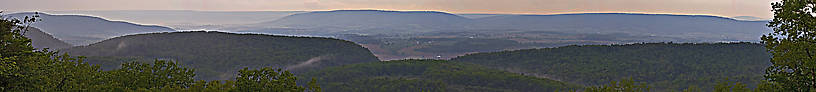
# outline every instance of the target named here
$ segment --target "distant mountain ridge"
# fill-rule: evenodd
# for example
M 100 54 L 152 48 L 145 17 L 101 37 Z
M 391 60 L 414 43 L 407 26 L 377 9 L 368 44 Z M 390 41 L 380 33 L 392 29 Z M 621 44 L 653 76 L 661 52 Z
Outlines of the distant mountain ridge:
M 671 42 L 694 43 L 725 42 L 759 42 L 762 35 L 772 32 L 766 25 L 768 21 L 745 21 L 721 16 L 703 15 L 646 14 L 634 13 L 590 13 L 539 15 L 505 14 L 459 14 L 459 15 L 441 12 L 422 12 L 375 10 L 338 10 L 336 11 L 316 11 L 291 15 L 272 22 L 260 23 L 229 30 L 236 30 L 242 32 L 268 33 L 277 34 L 314 35 L 336 37 L 348 34 L 366 36 L 359 39 L 348 39 L 362 44 L 368 48 L 372 48 L 378 56 L 382 56 L 389 60 L 396 58 L 416 57 L 421 58 L 449 58 L 469 53 L 486 51 L 482 49 L 474 49 L 480 47 L 488 47 L 493 50 L 503 50 L 541 48 L 563 46 L 579 44 L 593 44 L 600 45 L 651 42 Z M 471 40 L 478 46 L 452 46 L 465 44 L 451 39 L 485 39 L 481 41 Z M 439 48 L 457 52 L 446 53 L 432 52 L 430 51 L 444 51 Z M 494 43 L 498 41 L 508 43 L 519 43 L 518 45 Z M 421 39 L 423 38 L 438 39 L 425 41 L 409 39 Z M 446 21 L 441 19 L 451 18 L 456 21 Z M 450 50 L 454 48 L 460 50 Z
M 396 22 L 401 24 L 412 23 L 427 23 L 429 24 L 422 24 L 420 25 L 440 24 L 438 23 L 429 23 L 430 22 L 438 22 L 442 21 L 447 22 L 459 22 L 468 20 L 468 18 L 462 17 L 455 14 L 448 13 L 435 11 L 398 11 L 376 10 L 335 10 L 333 11 L 318 11 L 303 13 L 293 14 L 271 22 L 272 23 L 279 22 L 302 22 L 318 24 L 327 22 L 332 23 L 353 23 L 357 21 L 372 22 Z M 306 18 L 315 18 L 308 20 L 318 21 L 322 22 L 305 22 Z M 291 25 L 295 25 L 298 23 L 286 23 Z M 431 19 L 442 19 L 440 20 L 429 20 Z M 409 20 L 411 19 L 420 19 L 418 20 Z M 364 23 L 367 24 L 375 24 L 373 23 Z M 388 19 L 390 18 L 397 18 L 395 19 Z
M 771 32 L 764 21 L 746 21 L 725 17 L 705 15 L 640 14 L 636 13 L 588 13 L 544 15 L 490 14 L 456 14 L 434 11 L 399 11 L 377 10 L 337 10 L 335 11 L 318 11 L 290 14 L 294 12 L 242 12 L 250 15 L 259 14 L 272 14 L 276 16 L 289 15 L 276 20 L 255 19 L 254 21 L 268 21 L 263 23 L 226 25 L 201 25 L 195 24 L 175 25 L 173 27 L 190 30 L 217 30 L 230 31 L 238 33 L 254 33 L 332 37 L 348 34 L 374 36 L 370 39 L 383 40 L 381 44 L 362 44 L 371 48 L 385 48 L 385 50 L 371 50 L 377 52 L 396 53 L 389 56 L 400 57 L 413 57 L 417 56 L 428 57 L 453 57 L 467 53 L 485 51 L 472 49 L 476 47 L 495 46 L 490 48 L 498 50 L 536 48 L 582 44 L 613 44 L 647 42 L 737 42 L 741 41 L 758 42 L 760 36 Z M 96 30 L 103 29 L 109 31 L 87 31 L 55 33 L 43 28 L 44 32 L 51 34 L 56 38 L 75 45 L 88 44 L 110 38 L 130 34 L 144 33 L 146 31 L 124 32 L 116 31 L 126 27 L 119 27 L 92 25 L 79 25 L 90 23 L 71 20 L 64 20 L 44 19 L 43 23 L 48 24 L 49 20 L 70 22 L 49 24 L 71 24 L 75 26 L 57 28 L 57 29 L 86 30 Z M 412 49 L 428 51 L 436 51 L 427 48 L 449 48 L 451 43 L 440 42 L 446 39 L 482 39 L 512 43 L 523 43 L 523 46 L 517 45 L 492 45 L 488 44 L 461 48 L 460 52 L 455 52 L 440 54 L 436 52 L 411 52 Z M 162 14 L 144 14 L 148 16 L 183 14 L 222 14 L 226 12 L 169 11 L 138 11 L 130 12 L 125 11 L 111 14 L 148 13 L 153 12 Z M 413 39 L 418 37 L 439 38 L 438 41 L 428 41 L 422 44 L 418 41 L 400 40 L 401 39 Z M 205 18 L 217 18 L 220 16 L 199 16 Z M 492 41 L 471 41 L 481 43 L 487 43 Z M 108 22 L 107 24 L 122 24 L 118 22 Z M 155 30 L 165 30 L 170 28 L 163 27 Z M 97 17 L 90 20 L 104 20 Z M 143 24 L 135 27 L 145 27 Z M 148 30 L 147 32 L 158 32 Z
M 434 11 L 400 11 L 378 10 L 335 10 L 333 11 L 291 12 L 267 12 L 270 14 L 287 15 L 287 13 L 296 13 L 271 21 L 253 24 L 237 25 L 222 25 L 218 24 L 210 25 L 185 24 L 173 25 L 185 29 L 196 30 L 200 28 L 216 30 L 226 30 L 244 32 L 253 32 L 283 34 L 310 35 L 357 34 L 404 34 L 458 30 L 499 30 L 504 29 L 542 31 L 549 31 L 606 34 L 622 33 L 640 36 L 655 36 L 688 39 L 673 42 L 709 42 L 732 41 L 745 41 L 758 42 L 757 36 L 770 32 L 770 29 L 764 27 L 765 21 L 752 21 L 743 19 L 706 15 L 645 14 L 635 13 L 586 13 L 542 15 L 504 14 L 456 14 Z M 152 12 L 176 14 L 198 13 L 207 14 L 220 14 L 224 12 L 175 11 L 132 11 L 136 12 Z M 68 39 L 61 34 L 53 34 L 58 38 L 73 44 L 80 43 L 89 44 L 94 41 L 80 41 Z M 90 37 L 85 35 L 83 39 L 104 39 L 104 36 L 95 35 Z M 265 12 L 235 12 L 238 13 L 252 15 L 256 13 L 260 14 Z M 101 13 L 110 15 L 121 14 L 114 11 L 110 11 Z M 647 17 L 642 19 L 631 18 L 632 16 Z M 46 32 L 51 33 L 48 28 L 41 28 Z M 80 39 L 77 35 L 71 37 Z M 596 16 L 608 16 L 601 18 Z
M 110 38 L 132 34 L 159 32 L 171 32 L 176 30 L 166 27 L 150 25 L 142 25 L 119 21 L 110 21 L 98 17 L 79 15 L 52 15 L 43 13 L 39 13 L 41 21 L 33 23 L 32 26 L 40 29 L 44 32 L 51 34 L 56 38 L 74 45 L 86 45 Z M 20 13 L 10 14 L 7 16 L 15 17 L 32 16 L 36 13 L 27 12 L 25 13 Z
M 336 10 L 334 11 L 317 11 L 290 15 L 275 21 L 253 24 L 256 29 L 236 29 L 240 31 L 261 32 L 323 35 L 338 34 L 419 34 L 426 32 L 435 32 L 457 30 L 506 30 L 549 31 L 572 33 L 585 33 L 608 34 L 623 33 L 638 36 L 654 36 L 687 39 L 673 42 L 708 42 L 731 41 L 742 41 L 759 42 L 758 36 L 771 32 L 769 28 L 765 27 L 766 21 L 753 21 L 710 15 L 684 15 L 662 14 L 618 13 L 586 13 L 542 15 L 500 14 L 455 14 L 433 11 L 398 11 L 376 10 Z
M 702 15 L 681 15 L 659 14 L 644 14 L 622 13 L 582 13 L 580 14 L 535 15 L 506 15 L 478 18 L 471 24 L 474 29 L 507 29 L 524 30 L 547 31 L 582 33 L 597 33 L 601 34 L 622 33 L 633 35 L 670 37 L 687 39 L 690 41 L 674 41 L 677 42 L 706 42 L 729 41 L 743 41 L 758 42 L 761 35 L 772 32 L 770 29 L 764 26 L 768 22 L 762 21 L 745 21 L 729 18 L 716 16 Z
M 731 20 L 739 21 L 743 21 L 745 20 L 740 20 L 733 18 L 719 16 L 707 15 L 687 15 L 669 14 L 657 14 L 639 13 L 571 13 L 567 14 L 555 14 L 547 15 L 529 14 L 497 14 L 497 16 L 561 16 L 580 15 L 637 15 L 656 16 L 671 16 L 690 17 L 704 17 L 717 18 Z
M 274 20 L 292 14 L 305 12 L 307 11 L 206 11 L 184 10 L 103 10 L 99 11 L 45 11 L 43 12 L 54 14 L 76 14 L 100 16 L 110 20 L 124 20 L 135 23 L 154 24 L 171 27 L 175 27 L 172 25 L 184 25 L 188 24 L 195 25 L 216 25 L 239 24 L 243 24 L 256 23 Z
M 475 19 L 494 16 L 516 15 L 540 16 L 547 16 L 568 15 L 581 15 L 602 14 L 620 14 L 641 15 L 658 15 L 679 16 L 689 16 L 708 17 L 717 17 L 721 18 L 737 20 L 742 21 L 763 21 L 768 20 L 762 18 L 751 16 L 742 16 L 726 17 L 722 16 L 706 15 L 692 15 L 672 14 L 659 14 L 639 13 L 576 13 L 556 14 L 500 14 L 480 13 L 466 13 L 462 14 L 455 14 L 461 16 L 468 18 Z
M 423 32 L 431 30 L 446 29 L 455 29 L 453 28 L 449 28 L 465 21 L 470 21 L 470 19 L 453 14 L 433 11 L 396 11 L 374 10 L 338 10 L 334 11 L 319 11 L 295 14 L 273 21 L 256 24 L 254 25 L 264 27 L 273 26 L 277 26 L 281 28 L 318 29 L 325 31 L 320 33 L 347 32 L 358 33 L 377 33 L 400 32 Z

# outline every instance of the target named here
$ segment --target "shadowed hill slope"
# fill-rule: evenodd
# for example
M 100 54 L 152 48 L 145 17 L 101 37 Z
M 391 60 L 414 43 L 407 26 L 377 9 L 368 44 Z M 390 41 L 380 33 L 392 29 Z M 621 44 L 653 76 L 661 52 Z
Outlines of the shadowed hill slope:
M 448 91 L 459 92 L 539 92 L 565 91 L 571 89 L 579 89 L 580 86 L 548 79 L 525 76 L 520 74 L 491 69 L 473 64 L 440 60 L 397 60 L 391 61 L 375 62 L 347 65 L 322 69 L 323 70 L 309 72 L 303 75 L 305 79 L 315 78 L 320 81 L 321 89 L 336 92 L 416 92 L 420 91 L 427 92 L 444 92 Z
M 64 42 L 60 40 L 55 38 L 51 35 L 47 33 L 43 32 L 37 28 L 31 27 L 30 28 L 29 26 L 28 31 L 25 32 L 25 36 L 30 39 L 31 39 L 31 45 L 35 48 L 41 49 L 42 48 L 58 49 L 67 48 L 71 47 L 73 45 Z
M 175 60 L 183 64 L 197 69 L 198 79 L 211 80 L 221 80 L 233 78 L 238 70 L 245 67 L 254 68 L 272 66 L 289 69 L 295 71 L 303 71 L 325 67 L 356 63 L 379 61 L 368 50 L 352 42 L 328 38 L 308 37 L 297 37 L 251 34 L 238 34 L 218 32 L 177 32 L 173 33 L 155 33 L 132 35 L 114 38 L 86 46 L 82 46 L 66 49 L 64 52 L 74 55 L 88 56 L 91 63 L 103 65 L 103 69 L 117 68 L 120 62 L 135 61 L 148 61 L 154 59 L 166 59 Z
M 751 43 L 676 44 L 670 43 L 647 43 L 645 44 L 608 45 L 565 46 L 556 48 L 534 49 L 471 54 L 452 59 L 452 61 L 467 62 L 509 71 L 525 73 L 542 77 L 546 77 L 573 83 L 589 85 L 598 85 L 605 84 L 612 80 L 631 78 L 640 82 L 645 82 L 657 90 L 681 90 L 691 86 L 696 86 L 710 89 L 720 80 L 728 79 L 745 83 L 752 87 L 761 81 L 764 69 L 769 66 L 770 54 L 766 52 L 763 45 Z

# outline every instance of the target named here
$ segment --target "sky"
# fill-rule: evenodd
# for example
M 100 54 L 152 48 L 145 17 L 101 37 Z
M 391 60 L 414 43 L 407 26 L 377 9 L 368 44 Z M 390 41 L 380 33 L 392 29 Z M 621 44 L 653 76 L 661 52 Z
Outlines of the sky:
M 74 10 L 187 10 L 210 11 L 314 11 L 368 9 L 389 10 L 422 11 L 440 11 L 454 13 L 476 13 L 499 14 L 554 14 L 577 13 L 637 13 L 670 14 L 709 15 L 732 17 L 737 16 L 751 16 L 763 18 L 771 18 L 770 4 L 781 0 L 0 0 L 0 10 L 9 11 L 51 11 Z

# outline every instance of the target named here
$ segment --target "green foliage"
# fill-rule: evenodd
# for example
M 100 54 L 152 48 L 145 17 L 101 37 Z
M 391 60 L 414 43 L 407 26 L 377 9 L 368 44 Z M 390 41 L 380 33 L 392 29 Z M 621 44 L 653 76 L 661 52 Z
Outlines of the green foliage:
M 586 92 L 646 92 L 650 91 L 650 88 L 643 83 L 638 83 L 636 84 L 634 80 L 630 79 L 627 79 L 623 80 L 619 81 L 621 82 L 612 81 L 609 83 L 605 85 L 596 87 L 589 87 L 584 90 Z
M 683 92 L 704 92 L 702 91 L 701 90 L 701 89 L 695 85 L 691 85 L 693 86 L 690 86 L 682 91 Z
M 602 86 L 592 87 L 588 87 L 583 90 L 585 92 L 648 92 L 652 91 L 648 86 L 643 83 L 638 83 L 631 79 L 627 79 L 619 81 L 612 81 L 609 83 Z M 711 92 L 751 92 L 752 90 L 746 87 L 746 85 L 739 82 L 733 82 L 727 79 L 723 80 L 718 80 L 718 81 Z M 698 87 L 693 85 L 681 91 L 684 92 L 704 92 Z M 759 89 L 755 92 L 778 92 L 780 91 L 759 90 Z M 768 87 L 763 87 L 766 88 Z
M 746 43 L 717 43 L 687 44 L 665 43 L 641 43 L 639 44 L 615 45 L 597 45 L 569 46 L 554 48 L 535 49 L 471 54 L 452 59 L 452 61 L 468 62 L 504 70 L 550 78 L 567 82 L 588 85 L 602 85 L 616 79 L 630 78 L 643 82 L 656 91 L 678 91 L 695 84 L 704 90 L 710 90 L 715 85 L 714 81 L 726 78 L 730 78 L 750 86 L 756 85 L 762 78 L 762 70 L 769 65 L 769 56 L 760 44 Z
M 772 53 L 773 57 L 770 61 L 773 65 L 767 68 L 765 77 L 768 81 L 770 85 L 776 85 L 782 89 L 788 91 L 797 91 L 801 92 L 816 91 L 816 12 L 816 1 L 812 0 L 781 0 L 783 1 L 772 3 L 772 10 L 774 13 L 774 18 L 767 26 L 773 28 L 774 32 L 763 36 L 761 38 L 767 49 Z
M 10 57 L 33 53 L 34 48 L 29 44 L 31 44 L 30 39 L 26 38 L 24 34 L 29 25 L 39 19 L 37 15 L 32 16 L 34 17 L 25 16 L 23 20 L 21 20 L 14 18 L 8 18 L 0 16 L 0 30 L 0 43 L 0 47 L 4 47 L 0 49 L 0 56 L 5 57 Z
M 330 83 L 325 85 L 329 90 L 343 92 L 403 92 L 428 92 L 449 91 L 445 88 L 449 86 L 441 81 L 429 80 L 418 79 L 406 78 L 401 78 L 379 77 L 372 77 L 370 78 L 359 78 L 351 79 L 351 81 L 343 82 L 336 82 Z M 470 90 L 476 90 L 475 88 Z
M 1 18 L 0 23 L 0 70 L 0 91 L 66 91 L 87 90 L 101 88 L 100 83 L 98 80 L 102 75 L 98 70 L 99 66 L 93 66 L 84 62 L 81 58 L 77 58 L 66 55 L 59 55 L 55 52 L 45 49 L 35 50 L 31 45 L 30 39 L 23 36 L 27 29 L 29 24 L 38 20 L 36 15 L 33 17 L 25 17 L 24 20 Z
M 393 91 L 397 92 L 438 91 L 523 91 L 549 91 L 564 90 L 574 88 L 581 88 L 577 85 L 561 82 L 543 78 L 539 78 L 492 69 L 472 64 L 439 60 L 397 60 L 395 61 L 389 61 L 365 63 L 326 68 L 318 71 L 312 71 L 302 75 L 305 78 L 315 78 L 319 80 L 323 80 L 320 84 L 323 90 L 328 90 L 342 92 L 366 92 L 370 91 L 381 92 L 388 92 Z
M 746 85 L 739 82 L 734 83 L 726 79 L 727 80 L 722 80 L 718 81 L 714 88 L 713 92 L 748 92 L 752 91 L 750 89 L 746 87 Z
M 240 70 L 239 77 L 233 80 L 213 81 L 207 81 L 201 80 L 195 82 L 193 78 L 195 75 L 192 70 L 181 66 L 174 62 L 161 60 L 157 60 L 152 64 L 144 64 L 133 62 L 122 64 L 123 68 L 105 72 L 111 75 L 105 81 L 109 88 L 104 90 L 114 91 L 118 90 L 141 91 L 204 91 L 208 92 L 219 91 L 217 92 L 226 91 L 245 92 L 249 91 L 272 92 L 301 92 L 308 88 L 318 88 L 316 89 L 311 89 L 310 92 L 320 92 L 318 85 L 309 85 L 308 87 L 298 86 L 296 82 L 297 78 L 293 74 L 288 71 L 284 71 L 280 69 L 274 70 L 276 69 L 270 67 L 254 70 L 250 70 L 247 68 Z M 312 80 L 311 84 L 317 84 L 316 80 Z
M 754 92 L 787 92 L 778 84 L 774 84 L 776 83 L 766 81 L 762 81 L 754 90 Z
M 94 66 L 86 63 L 80 58 L 76 58 L 65 55 L 56 55 L 56 52 L 47 51 L 46 49 L 41 51 L 36 51 L 28 55 L 24 55 L 9 59 L 11 63 L 16 64 L 19 69 L 11 72 L 16 76 L 6 79 L 6 80 L 11 82 L 5 82 L 3 88 L 8 90 L 17 91 L 29 90 L 32 91 L 61 91 L 84 90 L 88 90 L 102 88 L 101 83 L 97 81 L 105 75 L 99 72 L 99 66 Z
M 148 64 L 144 64 L 135 62 L 127 63 L 123 64 L 121 69 L 111 71 L 107 71 L 112 75 L 110 79 L 115 83 L 111 83 L 108 85 L 116 86 L 132 90 L 137 89 L 158 89 L 170 87 L 185 88 L 190 87 L 194 82 L 195 84 L 193 77 L 196 75 L 192 72 L 195 70 L 185 68 L 178 65 L 174 62 L 170 62 L 162 60 L 156 60 L 153 65 Z
M 275 70 L 275 69 L 268 67 L 256 70 L 248 70 L 248 68 L 245 68 L 239 71 L 239 75 L 236 79 L 236 87 L 237 85 L 236 91 L 245 92 L 280 92 L 284 91 L 293 92 L 301 92 L 305 90 L 305 88 L 296 85 L 297 78 L 291 73 L 287 71 L 283 71 L 280 69 Z
M 318 83 L 317 85 L 317 79 L 313 78 L 312 79 L 308 84 L 308 91 L 313 92 L 321 92 L 321 88 L 320 87 Z
M 99 66 L 86 63 L 82 57 L 72 57 L 67 54 L 58 55 L 57 52 L 41 49 L 35 50 L 31 45 L 30 40 L 22 35 L 26 27 L 21 25 L 37 20 L 27 18 L 23 21 L 5 18 L 0 20 L 0 42 L 2 53 L 0 53 L 0 91 L 27 92 L 74 91 L 158 91 L 166 92 L 171 91 L 204 91 L 208 92 L 219 91 L 238 91 L 242 92 L 249 91 L 253 89 L 262 89 L 257 91 L 303 91 L 307 87 L 301 87 L 296 85 L 296 79 L 293 74 L 286 71 L 271 71 L 272 69 L 268 67 L 261 70 L 242 70 L 237 83 L 227 79 L 224 83 L 217 81 L 194 81 L 193 77 L 195 77 L 194 70 L 186 68 L 175 62 L 162 60 L 155 60 L 153 64 L 144 64 L 136 62 L 124 63 L 121 68 L 109 71 L 101 71 Z M 320 90 L 318 86 L 309 87 L 314 92 L 319 92 Z M 316 79 L 309 83 L 316 84 Z M 250 82 L 245 79 L 255 79 Z

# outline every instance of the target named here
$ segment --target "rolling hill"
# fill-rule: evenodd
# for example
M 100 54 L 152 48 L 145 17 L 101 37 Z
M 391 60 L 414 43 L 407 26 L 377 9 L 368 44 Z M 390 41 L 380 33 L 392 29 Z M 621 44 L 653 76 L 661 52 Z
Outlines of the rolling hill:
M 114 38 L 86 46 L 81 46 L 65 49 L 64 52 L 74 55 L 89 56 L 88 61 L 92 64 L 102 65 L 105 70 L 117 68 L 121 62 L 142 61 L 150 61 L 154 59 L 159 59 L 174 60 L 192 68 L 196 68 L 197 79 L 210 80 L 221 80 L 234 78 L 237 71 L 245 67 L 254 68 L 272 66 L 294 71 L 296 72 L 323 68 L 324 67 L 366 62 L 380 61 L 366 49 L 352 42 L 328 38 L 308 37 L 298 37 L 252 34 L 238 34 L 218 32 L 175 32 L 173 33 L 154 33 L 131 35 Z
M 418 34 L 440 32 L 451 32 L 470 31 L 493 30 L 499 31 L 506 30 L 549 32 L 558 32 L 576 34 L 592 34 L 603 35 L 612 34 L 628 36 L 638 36 L 647 40 L 651 39 L 662 42 L 666 41 L 679 42 L 727 42 L 738 41 L 759 42 L 758 37 L 772 31 L 764 26 L 768 21 L 737 20 L 742 17 L 733 18 L 705 15 L 646 14 L 628 13 L 589 13 L 542 15 L 483 14 L 453 14 L 441 12 L 425 11 L 395 11 L 373 10 L 337 10 L 335 11 L 319 11 L 293 14 L 274 21 L 255 24 L 241 28 L 236 28 L 231 30 L 254 32 L 261 32 L 287 34 L 327 35 L 344 34 Z
M 314 78 L 318 80 L 323 90 L 338 92 L 415 92 L 419 91 L 428 92 L 444 92 L 448 91 L 459 92 L 541 92 L 564 91 L 571 89 L 580 89 L 580 86 L 548 79 L 525 76 L 520 74 L 491 69 L 473 64 L 440 60 L 397 60 L 393 61 L 374 62 L 346 65 L 342 66 L 327 68 L 317 71 L 309 72 L 299 76 L 308 79 Z
M 220 25 L 227 24 L 246 24 L 263 22 L 275 20 L 292 14 L 305 12 L 303 11 L 204 11 L 182 10 L 105 10 L 101 11 L 46 11 L 44 12 L 55 14 L 77 14 L 99 16 L 112 20 L 122 20 L 137 23 L 154 24 L 166 26 L 185 24 L 197 25 L 202 24 Z
M 332 37 L 353 41 L 371 49 L 379 58 L 387 60 L 395 60 L 408 58 L 447 59 L 471 53 L 521 49 L 544 48 L 572 45 L 598 45 L 662 42 L 701 43 L 728 42 L 759 42 L 759 37 L 773 31 L 765 26 L 768 21 L 749 21 L 717 16 L 701 15 L 646 14 L 626 13 L 588 13 L 545 15 L 484 14 L 464 14 L 452 15 L 448 13 L 438 12 L 382 11 L 378 10 L 340 10 L 336 11 L 320 11 L 294 14 L 275 21 L 256 24 L 235 30 L 246 32 L 281 34 L 314 35 Z M 350 38 L 346 35 L 359 35 L 365 37 L 356 37 Z
M 703 15 L 680 15 L 658 14 L 641 14 L 619 13 L 584 13 L 582 14 L 539 15 L 506 15 L 478 18 L 474 20 L 471 24 L 476 29 L 511 29 L 520 30 L 543 31 L 565 32 L 576 33 L 588 33 L 607 34 L 620 33 L 632 35 L 667 37 L 671 37 L 687 39 L 689 41 L 674 41 L 677 42 L 707 42 L 730 41 L 743 41 L 758 42 L 760 36 L 772 32 L 765 25 L 768 21 L 745 21 L 722 17 Z
M 68 48 L 73 46 L 60 40 L 55 38 L 49 34 L 41 31 L 38 29 L 33 27 L 29 27 L 28 31 L 25 32 L 25 36 L 30 39 L 31 39 L 31 45 L 35 48 L 40 49 L 44 48 L 48 48 L 52 50 L 57 49 Z
M 250 24 L 271 21 L 293 14 L 305 12 L 306 11 L 203 11 L 181 10 L 104 10 L 100 11 L 44 11 L 53 14 L 78 14 L 85 15 L 100 16 L 110 20 L 119 20 L 142 24 L 152 24 L 170 27 L 176 30 L 201 30 L 199 29 L 217 30 L 225 28 L 240 27 Z
M 600 45 L 568 46 L 555 48 L 533 49 L 471 54 L 455 58 L 450 61 L 472 63 L 503 70 L 559 80 L 566 82 L 587 85 L 598 85 L 605 84 L 612 80 L 631 78 L 637 81 L 646 83 L 653 88 L 659 91 L 678 91 L 693 86 L 710 89 L 715 85 L 716 81 L 728 79 L 732 81 L 738 81 L 753 87 L 763 79 L 764 69 L 770 65 L 770 55 L 761 44 L 749 43 L 711 43 L 689 44 L 663 43 L 647 43 L 643 44 L 611 45 Z
M 52 35 L 56 38 L 76 46 L 81 45 L 86 45 L 114 37 L 127 35 L 130 34 L 149 33 L 154 32 L 171 32 L 175 30 L 166 27 L 142 25 L 118 21 L 111 21 L 96 17 L 80 15 L 54 15 L 39 13 L 41 21 L 33 23 L 32 26 L 40 29 L 44 32 Z M 35 13 L 15 13 L 13 14 L 9 14 L 10 17 L 33 16 Z
M 365 34 L 382 33 L 394 33 L 422 32 L 446 29 L 456 29 L 454 28 L 459 23 L 470 21 L 470 19 L 453 14 L 433 11 L 396 11 L 374 10 L 336 10 L 334 11 L 319 11 L 295 14 L 284 17 L 274 21 L 255 24 L 255 26 L 270 28 L 285 28 L 308 29 L 318 29 L 323 31 L 318 32 L 314 32 L 315 34 L 326 33 L 361 33 Z M 262 31 L 265 29 L 258 29 L 257 31 Z

